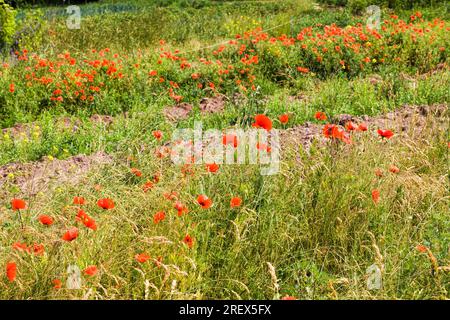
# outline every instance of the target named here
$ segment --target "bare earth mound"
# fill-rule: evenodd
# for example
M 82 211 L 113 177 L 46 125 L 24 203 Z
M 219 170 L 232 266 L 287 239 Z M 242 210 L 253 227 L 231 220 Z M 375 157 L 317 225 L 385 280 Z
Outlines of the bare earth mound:
M 397 110 L 388 113 L 373 117 L 365 116 L 355 116 L 344 114 L 338 116 L 331 120 L 334 123 L 343 126 L 350 121 L 358 124 L 363 122 L 367 124 L 369 132 L 379 129 L 390 129 L 397 135 L 403 135 L 411 137 L 418 136 L 425 130 L 441 130 L 447 128 L 448 104 L 437 104 L 429 106 L 424 105 L 418 106 L 405 105 Z M 281 141 L 283 149 L 295 146 L 301 146 L 307 151 L 315 139 L 323 143 L 325 140 L 322 133 L 323 124 L 307 122 L 305 124 L 291 128 L 281 132 Z
M 112 163 L 112 158 L 104 152 L 98 152 L 91 155 L 78 155 L 65 160 L 51 160 L 47 159 L 42 161 L 22 164 L 23 163 L 13 163 L 0 167 L 0 188 L 5 188 L 9 183 L 19 187 L 21 193 L 29 196 L 52 189 L 64 184 L 76 184 L 81 181 L 84 176 L 94 167 L 106 164 Z

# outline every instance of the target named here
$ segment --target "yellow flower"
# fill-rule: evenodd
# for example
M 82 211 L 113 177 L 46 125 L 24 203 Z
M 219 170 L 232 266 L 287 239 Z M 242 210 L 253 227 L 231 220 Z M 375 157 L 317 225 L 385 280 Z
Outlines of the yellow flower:
M 376 63 L 378 61 L 375 59 L 376 58 L 372 59 L 372 63 Z
M 54 159 L 55 158 L 51 155 L 49 155 L 47 156 L 48 160 L 53 161 Z

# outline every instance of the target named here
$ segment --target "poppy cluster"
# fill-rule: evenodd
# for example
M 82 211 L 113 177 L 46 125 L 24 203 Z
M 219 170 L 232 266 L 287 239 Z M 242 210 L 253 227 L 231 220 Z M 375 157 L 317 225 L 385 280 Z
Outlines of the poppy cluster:
M 134 56 L 116 53 L 107 48 L 89 51 L 78 55 L 67 52 L 57 54 L 55 58 L 43 57 L 25 50 L 16 53 L 19 64 L 14 68 L 22 72 L 8 74 L 5 98 L 13 100 L 16 92 L 22 88 L 63 107 L 68 106 L 85 107 L 103 99 L 111 92 L 136 90 L 140 83 L 146 83 L 152 92 L 166 94 L 177 103 L 189 98 L 201 98 L 209 94 L 225 93 L 229 90 L 245 93 L 257 90 L 261 64 L 273 74 L 288 74 L 288 78 L 305 77 L 319 73 L 323 75 L 340 72 L 355 75 L 362 72 L 370 72 L 382 64 L 408 65 L 412 53 L 417 58 L 435 64 L 445 61 L 447 48 L 442 45 L 449 30 L 447 23 L 441 19 L 427 20 L 418 12 L 408 22 L 392 16 L 381 22 L 381 29 L 375 30 L 361 24 L 341 28 L 335 24 L 304 27 L 296 36 L 272 36 L 258 28 L 236 35 L 235 39 L 207 50 L 184 53 L 178 49 L 172 49 L 162 40 L 154 52 L 142 52 Z M 255 125 L 270 130 L 271 123 L 261 117 L 255 120 Z M 161 139 L 161 132 L 153 131 L 155 139 Z M 284 115 L 279 121 L 284 124 L 288 118 Z M 290 54 L 293 47 L 298 54 L 294 56 Z M 0 68 L 9 69 L 9 64 L 3 64 Z M 414 51 L 416 46 L 421 46 L 421 51 Z M 271 54 L 275 48 L 279 55 Z M 272 59 L 279 59 L 275 64 Z

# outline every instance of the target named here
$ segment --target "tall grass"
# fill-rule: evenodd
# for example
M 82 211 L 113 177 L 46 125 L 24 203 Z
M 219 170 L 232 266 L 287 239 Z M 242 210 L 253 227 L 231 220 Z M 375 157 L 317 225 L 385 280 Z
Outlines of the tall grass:
M 217 174 L 206 173 L 203 166 L 194 167 L 195 174 L 183 177 L 178 166 L 154 158 L 152 147 L 118 153 L 116 164 L 93 172 L 82 183 L 75 186 L 62 186 L 53 192 L 44 192 L 28 200 L 31 208 L 23 213 L 26 229 L 21 229 L 15 213 L 5 207 L 1 212 L 3 227 L 0 240 L 3 244 L 0 265 L 11 259 L 18 263 L 18 279 L 11 285 L 2 277 L 0 297 L 5 299 L 78 298 L 101 299 L 177 299 L 181 298 L 270 299 L 291 295 L 301 299 L 438 299 L 448 297 L 449 275 L 441 272 L 433 274 L 429 258 L 415 249 L 418 244 L 429 246 L 440 266 L 448 265 L 449 221 L 445 218 L 448 206 L 448 169 L 446 129 L 435 125 L 436 131 L 425 130 L 413 135 L 399 135 L 385 144 L 368 133 L 356 136 L 354 145 L 339 148 L 314 146 L 309 153 L 294 149 L 284 157 L 280 174 L 270 177 L 261 177 L 257 166 L 222 166 Z M 62 232 L 73 224 L 77 209 L 71 205 L 72 197 L 82 195 L 89 203 L 83 208 L 97 220 L 98 230 L 80 229 L 80 236 L 71 243 L 62 243 Z M 69 265 L 76 265 L 82 270 L 89 265 L 96 265 L 100 271 L 95 277 L 83 276 L 83 287 L 78 290 L 65 289 L 66 272 Z M 46 250 L 43 257 L 12 250 L 10 244 L 16 242 L 45 243 Z M 374 263 L 382 270 L 382 289 L 370 291 L 367 287 L 367 268 Z M 179 199 L 188 205 L 190 212 L 178 218 L 171 201 L 164 198 L 162 194 L 176 190 Z M 94 204 L 101 196 L 115 199 L 116 207 L 110 211 L 102 211 Z M 215 204 L 206 211 L 195 203 L 196 195 L 202 193 L 209 195 Z M 157 172 L 161 174 L 159 183 L 147 193 L 142 192 L 142 184 Z M 36 217 L 43 213 L 51 215 L 57 221 L 50 228 L 40 225 Z M 231 196 L 240 196 L 243 200 L 242 208 L 230 209 L 229 203 Z M 153 259 L 141 265 L 133 257 L 142 252 L 148 253 Z M 153 224 L 153 214 L 162 210 L 166 211 L 166 219 L 157 224 Z M 381 196 L 379 204 L 373 204 L 370 191 L 375 188 L 380 190 Z M 130 174 L 130 166 L 138 167 L 144 173 L 141 179 Z M 191 250 L 182 241 L 187 233 L 195 239 Z M 54 278 L 62 279 L 64 286 L 57 290 L 51 287 Z M 399 174 L 390 173 L 387 169 L 393 163 L 401 169 Z M 385 172 L 381 179 L 373 174 L 377 167 Z M 126 159 L 131 156 L 135 159 L 129 164 Z M 274 286 L 275 275 L 279 287 Z

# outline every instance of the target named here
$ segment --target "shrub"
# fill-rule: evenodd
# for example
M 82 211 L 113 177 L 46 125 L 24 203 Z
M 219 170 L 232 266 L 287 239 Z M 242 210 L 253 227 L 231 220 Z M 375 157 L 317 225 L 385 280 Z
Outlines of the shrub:
M 16 27 L 15 21 L 16 11 L 2 0 L 0 0 L 0 49 L 3 49 L 11 44 L 13 40 L 13 37 Z
M 347 6 L 351 11 L 353 13 L 359 13 L 364 12 L 365 8 L 366 8 L 371 5 L 372 0 L 348 0 Z
M 17 31 L 15 35 L 16 45 L 18 50 L 26 49 L 30 51 L 36 51 L 40 48 L 45 37 L 47 22 L 44 18 L 44 14 L 42 10 L 38 9 L 33 9 L 35 10 L 25 11 L 24 17 L 17 23 Z

